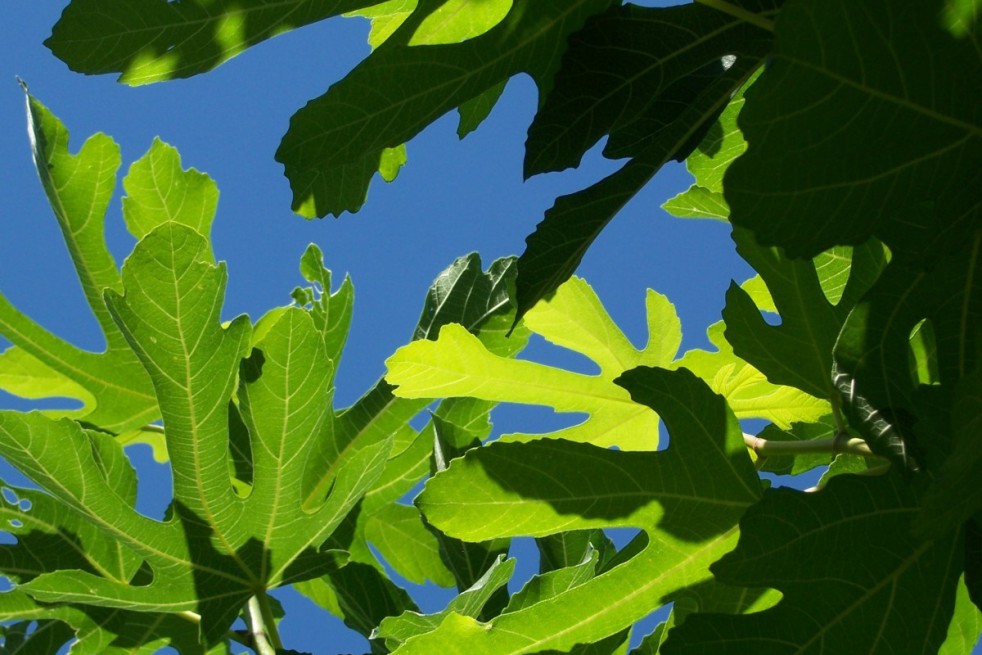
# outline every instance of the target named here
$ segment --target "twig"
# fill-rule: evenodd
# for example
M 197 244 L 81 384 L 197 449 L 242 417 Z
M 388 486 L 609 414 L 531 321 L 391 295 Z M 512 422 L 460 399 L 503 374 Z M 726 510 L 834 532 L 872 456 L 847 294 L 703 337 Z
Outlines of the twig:
M 756 436 L 744 433 L 744 443 L 759 457 L 796 455 L 805 454 L 820 453 L 836 454 L 841 453 L 869 457 L 878 457 L 862 439 L 841 434 L 831 439 L 800 441 L 777 441 L 764 439 Z
M 276 655 L 276 651 L 283 648 L 280 639 L 266 592 L 261 592 L 249 599 L 247 606 L 247 617 L 252 638 L 254 642 L 253 646 L 259 655 Z
M 882 465 L 874 467 L 861 471 L 852 472 L 851 475 L 872 476 L 877 476 L 886 474 L 890 470 L 891 466 L 890 462 Z M 807 493 L 812 493 L 820 490 L 826 485 L 820 480 L 817 485 L 802 490 Z

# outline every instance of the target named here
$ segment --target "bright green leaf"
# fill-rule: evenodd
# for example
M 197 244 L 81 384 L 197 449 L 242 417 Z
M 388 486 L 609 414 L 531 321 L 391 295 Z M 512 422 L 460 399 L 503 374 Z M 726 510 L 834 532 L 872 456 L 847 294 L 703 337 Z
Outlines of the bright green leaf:
M 454 585 L 454 577 L 440 559 L 439 545 L 435 536 L 424 527 L 418 510 L 412 507 L 392 503 L 370 515 L 365 525 L 365 537 L 378 548 L 380 554 L 392 567 L 408 580 L 416 584 L 423 584 L 427 579 L 441 586 L 449 587 Z
M 586 355 L 602 366 L 600 376 L 583 375 L 531 362 L 515 360 L 495 355 L 459 326 L 449 325 L 443 328 L 436 342 L 418 341 L 397 351 L 387 362 L 387 380 L 398 386 L 395 393 L 402 397 L 421 398 L 464 396 L 497 402 L 520 402 L 550 406 L 559 412 L 587 412 L 591 417 L 582 424 L 547 435 L 552 438 L 562 438 L 636 450 L 653 450 L 657 448 L 657 417 L 646 408 L 632 402 L 627 392 L 612 382 L 623 371 L 638 365 L 668 365 L 681 339 L 675 311 L 665 298 L 649 291 L 648 302 L 650 337 L 648 346 L 642 350 L 635 349 L 609 318 L 590 287 L 582 280 L 574 279 L 526 317 L 526 326 L 556 343 Z M 530 435 L 511 435 L 505 439 L 529 439 Z
M 710 343 L 716 347 L 716 351 L 694 350 L 688 351 L 678 360 L 672 364 L 672 368 L 684 367 L 690 370 L 705 381 L 713 390 L 726 398 L 730 407 L 739 419 L 761 419 L 770 421 L 781 428 L 789 428 L 793 422 L 807 422 L 816 420 L 829 412 L 829 403 L 792 387 L 773 384 L 758 370 L 735 355 L 732 348 L 724 337 L 725 324 L 719 321 L 708 328 L 707 333 Z
M 409 41 L 409 46 L 418 46 L 452 44 L 468 40 L 486 33 L 505 18 L 512 6 L 513 0 L 446 0 L 436 10 L 428 14 L 416 29 Z
M 443 611 L 433 614 L 426 615 L 410 612 L 383 620 L 378 628 L 378 636 L 384 638 L 388 647 L 394 649 L 401 643 L 412 637 L 430 632 L 438 626 L 444 618 L 452 614 L 476 618 L 484 606 L 498 590 L 506 585 L 514 571 L 516 560 L 499 556 L 481 577 L 469 588 L 463 591 L 451 601 Z
M 638 368 L 619 378 L 636 399 L 662 414 L 673 440 L 667 451 L 655 453 L 616 452 L 585 444 L 548 440 L 525 443 L 499 443 L 473 450 L 430 481 L 419 501 L 428 519 L 451 534 L 472 539 L 511 534 L 549 534 L 571 528 L 620 525 L 645 527 L 650 539 L 637 553 L 593 578 L 552 597 L 482 623 L 451 613 L 435 631 L 405 642 L 395 653 L 402 655 L 443 652 L 459 655 L 516 655 L 550 649 L 564 651 L 576 645 L 598 641 L 632 624 L 681 590 L 708 578 L 708 565 L 733 546 L 739 515 L 759 497 L 759 483 L 745 448 L 738 423 L 724 402 L 689 372 Z
M 695 181 L 688 189 L 662 204 L 662 208 L 674 216 L 690 218 L 711 218 L 728 221 L 729 208 L 723 195 L 723 175 L 729 166 L 746 148 L 746 143 L 737 125 L 737 118 L 744 104 L 744 91 L 759 77 L 758 72 L 740 90 L 729 103 L 696 149 L 685 160 L 687 169 L 693 176 Z
M 115 175 L 120 163 L 119 148 L 110 138 L 100 134 L 89 138 L 77 155 L 68 151 L 68 130 L 51 112 L 32 96 L 27 95 L 28 123 L 34 161 L 48 200 L 57 219 L 87 300 L 106 338 L 107 350 L 100 354 L 83 351 L 52 334 L 20 312 L 0 293 L 0 332 L 18 348 L 4 354 L 5 363 L 16 367 L 6 368 L 0 381 L 7 390 L 33 398 L 63 395 L 83 401 L 83 409 L 73 412 L 62 412 L 115 432 L 125 432 L 138 428 L 159 418 L 159 410 L 148 378 L 112 320 L 103 300 L 104 291 L 121 289 L 121 280 L 114 261 L 105 243 L 104 218 L 115 184 Z
M 141 239 L 162 224 L 172 221 L 187 225 L 205 237 L 209 238 L 218 200 L 218 188 L 210 177 L 193 169 L 182 170 L 179 152 L 156 137 L 151 147 L 143 157 L 132 164 L 123 182 L 124 188 L 128 195 L 123 198 L 123 215 L 129 230 L 137 239 Z

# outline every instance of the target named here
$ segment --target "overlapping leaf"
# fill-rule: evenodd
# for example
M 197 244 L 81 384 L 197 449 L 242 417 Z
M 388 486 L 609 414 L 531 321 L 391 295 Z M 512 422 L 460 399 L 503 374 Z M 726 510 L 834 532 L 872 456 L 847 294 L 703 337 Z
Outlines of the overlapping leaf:
M 758 73 L 748 81 L 725 107 L 717 122 L 713 124 L 697 147 L 685 160 L 686 167 L 695 180 L 688 189 L 665 202 L 661 207 L 672 215 L 687 218 L 710 218 L 720 220 L 729 220 L 729 209 L 723 194 L 723 175 L 730 165 L 746 148 L 746 143 L 737 125 L 737 118 L 745 102 L 744 93 L 758 77 Z
M 503 20 L 490 30 L 463 43 L 429 46 L 407 45 L 425 18 L 438 4 L 430 2 L 405 21 L 374 53 L 322 96 L 310 102 L 294 115 L 277 153 L 277 160 L 283 163 L 294 193 L 293 209 L 307 218 L 357 210 L 363 204 L 369 183 L 385 148 L 400 146 L 446 112 L 523 72 L 530 74 L 541 87 L 547 87 L 558 64 L 556 53 L 563 51 L 567 35 L 579 28 L 587 17 L 607 7 L 609 0 L 576 0 L 568 3 L 555 0 L 516 0 Z
M 416 608 L 407 595 L 388 579 L 369 542 L 394 569 L 409 580 L 421 583 L 427 579 L 443 584 L 470 586 L 488 567 L 475 562 L 477 570 L 462 576 L 456 567 L 470 568 L 469 551 L 457 553 L 456 558 L 425 528 L 416 509 L 399 503 L 400 499 L 429 473 L 437 425 L 451 425 L 461 430 L 468 440 L 485 438 L 491 429 L 487 414 L 494 404 L 470 399 L 452 399 L 441 403 L 424 429 L 415 430 L 408 424 L 430 401 L 393 397 L 390 386 L 382 381 L 354 404 L 337 415 L 334 436 L 311 453 L 313 461 L 304 484 L 309 503 L 332 484 L 325 465 L 351 442 L 393 434 L 393 451 L 382 473 L 341 530 L 332 538 L 331 545 L 350 551 L 352 562 L 322 579 L 301 584 L 299 588 L 319 604 L 344 619 L 347 624 L 368 637 L 383 618 Z M 441 326 L 454 320 L 466 324 L 491 350 L 506 356 L 522 349 L 529 333 L 522 327 L 505 339 L 514 311 L 509 293 L 515 274 L 513 259 L 498 260 L 484 273 L 479 256 L 472 254 L 459 259 L 439 275 L 429 291 L 413 338 L 420 339 L 434 338 Z M 379 640 L 372 640 L 374 650 L 381 648 Z M 304 293 L 295 292 L 295 297 L 305 301 Z
M 135 552 L 47 494 L 33 489 L 15 489 L 5 485 L 0 513 L 5 530 L 16 537 L 16 543 L 0 546 L 0 571 L 14 582 L 21 583 L 60 569 L 79 569 L 127 582 L 134 574 L 142 561 Z M 139 613 L 115 609 L 74 606 L 51 607 L 39 604 L 19 589 L 0 595 L 0 621 L 20 621 L 23 628 L 35 620 L 41 622 L 20 646 L 9 632 L 4 647 L 11 652 L 53 653 L 70 641 L 77 640 L 72 650 L 81 654 L 151 652 L 168 643 L 178 646 L 183 653 L 203 653 L 207 650 L 198 644 L 196 624 L 185 618 L 157 613 Z M 95 463 L 109 487 L 128 503 L 135 502 L 137 477 L 119 446 L 106 434 L 91 431 L 87 436 L 96 456 Z M 223 645 L 210 652 L 226 652 Z
M 857 248 L 849 257 L 823 260 L 823 274 L 831 279 L 841 274 L 849 280 L 835 305 L 829 301 L 814 263 L 806 260 L 791 260 L 778 248 L 764 248 L 757 244 L 752 234 L 738 228 L 733 232 L 738 252 L 755 268 L 765 283 L 781 320 L 778 326 L 768 325 L 758 308 L 747 293 L 732 283 L 727 292 L 727 304 L 723 312 L 727 339 L 736 354 L 762 371 L 772 383 L 797 387 L 818 398 L 831 398 L 834 393 L 831 379 L 833 347 L 848 313 L 863 295 L 886 261 L 882 246 L 873 242 Z
M 171 221 L 142 238 L 123 270 L 126 295 L 110 298 L 110 307 L 152 378 L 161 405 L 174 474 L 174 511 L 163 525 L 140 516 L 89 470 L 95 463 L 60 452 L 84 452 L 83 435 L 70 423 L 13 415 L 5 416 L 3 454 L 45 489 L 130 547 L 150 565 L 154 579 L 145 585 L 110 580 L 90 573 L 65 571 L 46 574 L 21 587 L 41 600 L 79 602 L 146 611 L 193 609 L 202 614 L 206 641 L 216 641 L 250 595 L 293 580 L 313 577 L 336 565 L 334 555 L 316 551 L 382 470 L 390 444 L 388 438 L 360 443 L 334 462 L 338 470 L 330 497 L 312 513 L 303 511 L 301 485 L 306 461 L 295 456 L 321 435 L 328 409 L 327 370 L 331 366 L 310 317 L 300 309 L 292 309 L 273 325 L 243 366 L 239 404 L 249 430 L 254 470 L 252 489 L 245 500 L 235 495 L 228 472 L 228 407 L 248 341 L 248 322 L 241 317 L 222 329 L 219 317 L 225 270 L 213 264 L 206 239 L 188 228 Z M 28 446 L 45 433 L 53 446 L 40 454 Z M 302 361 L 307 375 L 288 374 L 288 361 Z
M 583 154 L 605 134 L 610 136 L 603 153 L 610 158 L 633 158 L 617 172 L 586 189 L 560 198 L 527 240 L 527 248 L 520 261 L 519 316 L 550 294 L 573 273 L 590 244 L 620 209 L 650 180 L 666 161 L 685 159 L 771 47 L 771 34 L 745 21 L 697 4 L 663 8 L 647 8 L 629 5 L 611 7 L 573 36 L 556 81 L 530 128 L 525 161 L 525 175 L 577 165 Z M 754 10 L 766 14 L 775 10 L 779 2 L 754 3 Z
M 809 494 L 789 489 L 768 490 L 760 503 L 749 509 L 741 522 L 741 535 L 737 548 L 712 568 L 717 577 L 727 584 L 777 587 L 785 596 L 774 608 L 742 616 L 696 614 L 671 632 L 664 653 L 800 653 L 827 650 L 858 650 L 865 653 L 936 652 L 946 638 L 961 569 L 960 540 L 952 533 L 936 541 L 923 541 L 911 535 L 910 524 L 917 511 L 917 498 L 912 490 L 897 473 L 877 478 L 842 476 L 833 479 L 822 492 Z
M 525 440 L 538 436 L 567 439 L 632 450 L 653 450 L 657 448 L 657 416 L 634 402 L 613 381 L 621 372 L 640 365 L 690 368 L 728 399 L 740 418 L 766 418 L 787 427 L 793 421 L 815 420 L 828 412 L 827 403 L 790 388 L 776 386 L 766 381 L 761 373 L 738 358 L 721 338 L 721 324 L 711 329 L 718 352 L 692 351 L 674 363 L 681 339 L 681 328 L 673 307 L 664 297 L 649 290 L 646 301 L 649 331 L 648 346 L 637 351 L 610 318 L 587 283 L 575 277 L 559 289 L 551 300 L 542 302 L 525 316 L 525 326 L 557 345 L 585 355 L 598 364 L 601 374 L 592 377 L 530 362 L 507 359 L 491 353 L 463 330 L 448 325 L 436 342 L 417 342 L 400 350 L 388 360 L 388 380 L 397 386 L 396 395 L 411 397 L 467 396 L 496 401 L 547 405 L 559 411 L 590 413 L 590 418 L 576 426 L 547 435 L 506 435 L 505 440 Z
M 924 514 L 926 526 L 952 528 L 982 507 L 973 485 L 966 479 L 978 472 L 978 459 L 971 454 L 975 447 L 965 431 L 978 421 L 979 411 L 975 401 L 982 304 L 979 261 L 975 255 L 945 258 L 930 272 L 920 272 L 892 262 L 879 281 L 847 319 L 835 350 L 839 384 L 853 419 L 874 450 L 895 459 L 904 466 L 940 472 L 954 466 L 939 482 L 929 513 Z M 911 370 L 911 335 L 925 319 L 930 323 L 935 350 L 938 379 L 935 384 L 922 384 Z M 967 459 L 961 463 L 949 459 L 955 447 Z M 972 252 L 977 254 L 982 236 L 975 239 Z
M 350 283 L 331 295 L 329 277 L 315 248 L 307 252 L 301 269 L 322 288 L 297 295 L 308 306 L 280 309 L 266 317 L 253 338 L 246 316 L 222 326 L 220 314 L 225 282 L 224 264 L 216 264 L 206 235 L 214 208 L 214 185 L 199 173 L 181 171 L 176 153 L 158 141 L 126 178 L 130 195 L 123 214 L 140 240 L 123 268 L 120 291 L 108 288 L 105 309 L 118 327 L 117 338 L 152 381 L 173 466 L 174 500 L 166 522 L 153 521 L 135 512 L 132 474 L 118 443 L 106 434 L 84 432 L 75 421 L 3 411 L 0 421 L 2 454 L 45 491 L 24 491 L 35 507 L 16 521 L 28 531 L 8 554 L 10 572 L 21 579 L 19 588 L 38 600 L 154 613 L 192 611 L 201 615 L 204 644 L 218 644 L 247 599 L 272 587 L 317 576 L 337 568 L 340 556 L 320 547 L 383 472 L 394 439 L 384 430 L 346 435 L 344 446 L 317 460 L 299 456 L 337 435 L 330 403 L 334 371 L 350 315 Z M 312 464 L 330 488 L 311 496 L 303 483 Z M 230 455 L 239 479 L 234 487 L 229 466 Z M 17 564 L 27 556 L 34 569 Z M 40 519 L 46 529 L 33 529 Z
M 616 452 L 590 445 L 557 440 L 543 440 L 525 443 L 497 443 L 471 451 L 429 482 L 418 502 L 429 520 L 450 534 L 472 540 L 498 535 L 547 535 L 570 529 L 617 526 L 642 526 L 648 531 L 649 543 L 634 547 L 594 578 L 568 587 L 540 601 L 520 605 L 485 624 L 451 613 L 434 631 L 406 641 L 397 654 L 433 652 L 484 654 L 533 653 L 549 649 L 564 651 L 577 644 L 594 642 L 629 626 L 683 588 L 708 578 L 707 565 L 733 545 L 736 523 L 743 509 L 757 500 L 759 484 L 746 451 L 738 423 L 722 399 L 689 372 L 639 368 L 620 377 L 635 399 L 662 414 L 673 440 L 665 453 Z
M 689 102 L 739 58 L 757 61 L 769 50 L 771 38 L 767 31 L 727 14 L 698 4 L 656 8 L 628 4 L 615 6 L 587 22 L 583 29 L 572 36 L 554 85 L 529 129 L 525 162 L 525 176 L 577 166 L 583 154 L 605 135 L 612 136 L 604 152 L 612 158 L 636 155 L 644 141 L 650 141 L 685 111 L 684 105 L 671 107 L 669 100 L 678 101 L 679 86 L 691 84 Z M 781 2 L 758 2 L 757 10 L 765 14 L 776 11 Z M 680 147 L 665 157 L 683 159 L 689 154 Z M 688 139 L 689 151 L 699 142 Z M 725 63 L 721 61 L 726 54 L 732 57 Z
M 188 77 L 211 70 L 252 46 L 274 36 L 323 19 L 379 3 L 381 0 L 290 0 L 271 4 L 260 0 L 247 0 L 212 2 L 197 0 L 170 3 L 166 0 L 112 0 L 73 0 L 68 6 L 46 43 L 53 53 L 78 72 L 93 74 L 118 72 L 120 81 L 135 85 Z
M 210 648 L 199 643 L 197 626 L 189 617 L 94 607 L 42 605 L 18 590 L 5 593 L 0 608 L 0 621 L 9 622 L 2 630 L 5 652 L 16 653 L 50 653 L 65 652 L 64 648 L 70 644 L 73 655 L 116 655 L 155 654 L 168 645 L 184 655 L 226 655 L 231 652 L 224 641 Z
M 638 450 L 655 450 L 657 446 L 657 417 L 644 407 L 632 402 L 627 392 L 612 382 L 621 372 L 638 365 L 666 365 L 671 362 L 681 340 L 681 330 L 673 309 L 663 296 L 649 292 L 647 298 L 649 333 L 648 347 L 637 350 L 611 320 L 590 287 L 581 279 L 573 279 L 551 301 L 542 304 L 524 318 L 526 327 L 559 345 L 587 356 L 599 365 L 601 372 L 596 376 L 574 373 L 532 362 L 509 359 L 495 355 L 459 326 L 449 325 L 443 328 L 436 342 L 417 342 L 399 350 L 387 362 L 387 380 L 396 385 L 395 394 L 412 398 L 471 397 L 498 402 L 521 402 L 551 406 L 559 412 L 589 412 L 590 418 L 582 424 L 553 433 L 547 436 Z M 532 435 L 510 435 L 505 439 L 529 439 Z

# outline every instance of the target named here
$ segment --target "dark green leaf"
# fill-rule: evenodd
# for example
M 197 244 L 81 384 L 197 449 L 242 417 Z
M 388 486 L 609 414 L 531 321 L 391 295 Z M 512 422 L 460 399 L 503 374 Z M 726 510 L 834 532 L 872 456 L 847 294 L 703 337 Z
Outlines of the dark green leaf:
M 378 168 L 383 151 L 405 143 L 446 112 L 488 91 L 520 72 L 529 73 L 542 88 L 548 86 L 569 34 L 579 28 L 588 16 L 604 9 L 610 0 L 515 0 L 509 14 L 490 31 L 462 43 L 427 46 L 407 45 L 428 12 L 417 12 L 355 69 L 320 98 L 313 100 L 291 118 L 290 127 L 277 152 L 276 159 L 283 163 L 293 191 L 293 209 L 307 218 L 358 210 L 364 202 L 370 180 Z
M 749 509 L 741 522 L 741 535 L 737 548 L 712 567 L 718 579 L 730 585 L 777 588 L 784 596 L 774 608 L 746 615 L 693 614 L 671 632 L 664 653 L 753 653 L 860 652 L 864 653 L 935 652 L 944 640 L 952 613 L 961 565 L 960 541 L 953 533 L 937 541 L 922 541 L 911 535 L 910 524 L 917 510 L 917 497 L 897 473 L 881 477 L 837 476 L 822 492 L 806 493 L 786 488 L 767 490 L 761 502 Z
M 711 75 L 705 78 L 694 76 L 669 89 L 665 103 L 674 107 L 679 103 L 684 108 L 658 127 L 659 137 L 646 144 L 637 155 L 615 173 L 585 189 L 559 198 L 533 233 L 526 238 L 526 248 L 518 262 L 520 274 L 517 281 L 518 317 L 522 316 L 540 300 L 549 297 L 575 270 L 589 246 L 614 216 L 655 174 L 668 161 L 681 155 L 690 142 L 701 134 L 700 129 L 711 123 L 760 60 L 748 57 L 739 60 L 721 75 Z
M 963 248 L 979 225 L 982 178 L 982 106 L 968 89 L 982 88 L 977 38 L 958 38 L 943 27 L 941 0 L 899 4 L 888 0 L 788 1 L 776 23 L 774 55 L 767 70 L 748 95 L 739 123 L 749 145 L 746 154 L 734 163 L 724 180 L 733 223 L 753 230 L 764 244 L 782 246 L 791 257 L 812 257 L 834 245 L 859 244 L 874 235 L 889 246 L 895 255 L 931 261 L 949 251 Z M 977 15 L 964 25 L 969 36 L 977 31 Z
M 119 81 L 135 85 L 191 76 L 211 70 L 257 43 L 295 28 L 370 5 L 379 4 L 381 0 L 289 0 L 272 4 L 261 0 L 222 1 L 192 0 L 173 2 L 161 0 L 72 0 L 45 44 L 75 71 L 90 74 L 119 72 Z
M 722 315 L 727 327 L 725 334 L 736 355 L 747 361 L 763 372 L 772 383 L 794 386 L 820 398 L 830 398 L 833 394 L 831 377 L 832 351 L 846 317 L 858 297 L 852 290 L 836 304 L 830 303 L 822 286 L 815 264 L 806 260 L 789 259 L 780 248 L 759 246 L 750 232 L 737 228 L 733 234 L 739 254 L 752 265 L 765 282 L 781 319 L 780 326 L 768 325 L 748 293 L 732 282 L 727 292 L 727 303 Z M 882 245 L 871 243 L 856 248 L 856 277 L 862 281 L 875 277 L 875 272 L 885 264 Z M 851 259 L 839 259 L 838 268 L 853 275 Z M 867 256 L 869 252 L 881 254 L 877 259 Z M 831 265 L 827 262 L 824 268 L 827 276 Z M 866 265 L 872 266 L 873 270 L 861 270 Z
M 615 6 L 588 21 L 583 29 L 573 35 L 552 88 L 531 125 L 526 145 L 525 176 L 577 166 L 583 154 L 604 135 L 611 135 L 612 158 L 636 155 L 645 150 L 643 141 L 672 140 L 661 132 L 687 112 L 686 106 L 727 69 L 720 60 L 727 54 L 757 62 L 768 52 L 772 38 L 766 31 L 714 9 L 697 4 L 652 8 L 628 4 Z M 681 145 L 664 154 L 664 159 L 684 158 L 689 154 Z M 717 113 L 724 105 L 711 103 Z M 712 124 L 707 118 L 696 125 Z M 755 66 L 740 64 L 745 71 Z M 637 133 L 645 136 L 631 139 Z M 685 142 L 691 143 L 693 134 Z

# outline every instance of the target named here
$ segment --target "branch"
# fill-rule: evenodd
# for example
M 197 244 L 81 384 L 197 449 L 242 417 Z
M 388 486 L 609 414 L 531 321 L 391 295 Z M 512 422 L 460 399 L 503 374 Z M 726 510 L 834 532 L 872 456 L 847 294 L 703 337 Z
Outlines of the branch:
M 246 615 L 249 625 L 254 647 L 258 655 L 276 655 L 276 651 L 282 647 L 268 598 L 264 591 L 248 599 Z
M 815 453 L 827 453 L 831 455 L 841 453 L 869 457 L 880 457 L 873 453 L 864 440 L 844 434 L 840 434 L 831 439 L 827 439 L 803 441 L 776 441 L 764 439 L 756 436 L 744 433 L 744 442 L 758 457 L 795 455 Z

